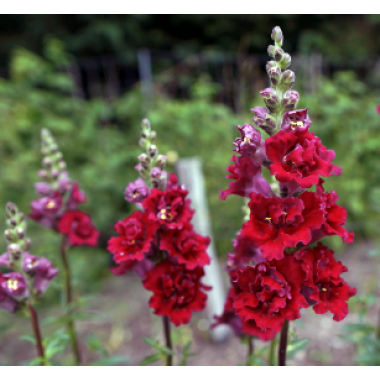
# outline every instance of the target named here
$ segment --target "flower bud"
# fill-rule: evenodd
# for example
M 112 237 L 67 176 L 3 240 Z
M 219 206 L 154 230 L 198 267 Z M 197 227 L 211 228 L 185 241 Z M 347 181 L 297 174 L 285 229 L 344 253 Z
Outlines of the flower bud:
M 151 131 L 149 135 L 149 140 L 151 141 L 155 141 L 157 136 L 155 131 Z
M 18 261 L 20 259 L 22 251 L 21 252 L 21 247 L 17 244 L 13 243 L 9 245 L 8 244 L 7 249 L 11 256 L 14 261 Z
M 284 54 L 285 54 L 282 48 L 278 47 L 275 50 L 274 54 L 274 58 L 276 62 L 280 62 L 283 58 Z
M 293 85 L 295 81 L 295 76 L 294 72 L 290 70 L 286 70 L 282 75 L 281 80 L 281 86 L 282 90 L 286 91 L 290 89 Z
M 166 156 L 162 155 L 159 155 L 157 158 L 155 165 L 157 167 L 162 170 L 165 168 L 167 159 Z
M 283 42 L 283 36 L 281 28 L 279 26 L 275 26 L 277 27 L 274 27 L 271 34 L 271 38 L 274 40 L 277 46 L 281 46 Z
M 146 169 L 149 168 L 151 161 L 149 157 L 144 153 L 143 153 L 139 155 L 138 158 L 142 167 Z
M 59 171 L 55 169 L 54 168 L 51 172 L 51 174 L 53 178 L 53 179 L 57 179 L 59 175 Z
M 12 202 L 8 202 L 6 205 L 6 211 L 11 215 L 16 215 L 18 211 L 17 206 Z
M 272 83 L 272 84 L 276 86 L 280 80 L 281 76 L 281 69 L 278 67 L 272 67 L 268 73 L 269 76 Z
M 286 111 L 295 109 L 296 106 L 299 100 L 299 96 L 298 92 L 293 90 L 290 90 L 286 92 L 282 100 L 282 103 L 283 109 L 288 110 Z
M 141 138 L 139 141 L 139 146 L 144 149 L 146 149 L 147 140 L 145 138 Z
M 48 172 L 45 170 L 39 170 L 38 172 L 38 176 L 42 179 L 47 180 L 49 177 Z
M 141 123 L 141 125 L 142 129 L 146 131 L 150 131 L 151 129 L 150 123 L 148 119 L 146 118 L 144 118 Z
M 57 160 L 58 161 L 63 159 L 63 154 L 62 153 L 58 151 L 55 156 Z
M 16 235 L 12 229 L 6 229 L 4 233 L 6 241 L 10 243 L 15 242 L 13 241 L 17 241 L 17 239 Z
M 156 167 L 152 169 L 150 174 L 150 178 L 152 186 L 157 188 L 159 186 L 160 182 L 161 175 L 162 173 L 160 169 Z
M 280 62 L 279 61 L 279 66 L 284 70 L 290 66 L 291 62 L 291 57 L 288 53 L 284 53 Z
M 277 108 L 278 104 L 278 97 L 275 90 L 272 88 L 268 88 L 260 92 L 261 95 L 270 112 L 275 112 Z
M 25 236 L 25 229 L 21 227 L 17 227 L 19 228 L 16 228 L 16 233 L 19 239 L 23 239 Z
M 50 168 L 52 165 L 52 161 L 50 157 L 45 157 L 42 162 L 42 165 L 47 168 Z
M 270 69 L 274 67 L 277 67 L 277 63 L 274 61 L 270 61 L 268 62 L 267 62 L 266 66 L 266 70 L 269 75 L 269 73 Z
M 156 146 L 154 145 L 150 145 L 147 150 L 147 155 L 148 153 L 149 157 L 154 158 L 157 156 L 158 151 Z
M 254 107 L 256 108 L 250 110 L 255 114 L 255 115 L 253 119 L 254 123 L 260 128 L 264 130 L 266 133 L 271 134 L 276 128 L 276 122 L 273 116 L 268 113 L 266 108 L 262 107 Z
M 31 248 L 31 239 L 27 238 L 25 239 L 24 240 L 24 247 L 25 251 L 29 251 Z
M 148 136 L 146 131 L 141 131 L 141 137 L 144 139 L 148 138 L 146 137 Z
M 274 45 L 269 45 L 267 51 L 269 56 L 274 57 L 275 52 L 276 48 Z

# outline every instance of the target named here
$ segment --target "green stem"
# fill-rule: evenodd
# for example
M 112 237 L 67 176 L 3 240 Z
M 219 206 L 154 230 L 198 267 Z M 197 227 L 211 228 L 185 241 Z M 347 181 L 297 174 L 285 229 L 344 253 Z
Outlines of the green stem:
M 249 365 L 250 361 L 250 359 L 254 353 L 254 340 L 252 336 L 248 336 L 248 353 L 247 358 L 246 365 Z
M 275 366 L 275 353 L 276 341 L 276 337 L 271 341 L 270 345 L 269 356 L 269 366 Z
M 163 316 L 163 322 L 164 332 L 166 343 L 166 347 L 172 351 L 172 346 L 170 328 L 170 322 L 168 317 L 167 316 Z M 172 355 L 168 354 L 167 353 L 166 360 L 166 366 L 172 366 Z
M 278 365 L 281 366 L 286 366 L 286 354 L 287 344 L 288 332 L 289 324 L 288 320 L 285 320 L 280 335 L 280 341 L 278 355 Z
M 75 365 L 81 365 L 81 357 L 75 328 L 74 324 L 74 320 L 72 317 L 72 297 L 71 278 L 71 274 L 67 257 L 66 253 L 67 247 L 67 237 L 63 235 L 61 246 L 61 255 L 65 273 L 65 281 L 66 301 L 68 322 L 67 323 L 67 329 L 70 336 L 72 348 L 74 355 Z
M 41 359 L 41 364 L 39 365 L 44 366 L 45 364 L 45 357 L 44 348 L 42 343 L 42 339 L 40 330 L 39 325 L 37 313 L 33 306 L 30 304 L 28 304 L 28 310 L 29 308 L 31 318 L 32 326 L 36 340 L 36 346 L 38 355 Z

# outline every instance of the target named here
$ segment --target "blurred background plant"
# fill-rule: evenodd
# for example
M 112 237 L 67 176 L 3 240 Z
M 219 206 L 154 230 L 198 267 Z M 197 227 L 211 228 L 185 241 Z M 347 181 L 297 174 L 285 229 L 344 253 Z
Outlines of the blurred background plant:
M 101 233 L 100 244 L 97 248 L 77 248 L 73 258 L 74 286 L 78 294 L 99 293 L 109 275 L 110 260 L 105 244 L 113 232 L 112 220 L 124 219 L 133 209 L 121 196 L 127 183 L 138 178 L 134 168 L 139 150 L 137 139 L 141 118 L 148 117 L 157 132 L 160 151 L 168 157 L 169 171 L 174 171 L 177 158 L 199 156 L 203 162 L 211 220 L 217 253 L 222 257 L 231 249 L 235 231 L 239 229 L 241 203 L 236 198 L 222 204 L 219 198 L 219 190 L 227 187 L 228 181 L 223 179 L 228 165 L 237 123 L 251 123 L 252 115 L 248 110 L 263 103 L 253 95 L 267 83 L 265 69 L 268 26 L 280 25 L 286 33 L 285 48 L 294 57 L 291 68 L 297 75 L 297 89 L 301 94 L 300 108 L 308 107 L 313 129 L 327 148 L 336 151 L 335 164 L 344 168 L 342 177 L 328 179 L 328 190 L 335 189 L 340 196 L 339 203 L 347 209 L 349 215 L 347 229 L 355 231 L 356 241 L 376 241 L 379 235 L 380 189 L 380 116 L 375 112 L 380 99 L 380 17 L 376 15 L 196 15 L 1 15 L 0 20 L 0 116 L 1 123 L 0 146 L 0 205 L 10 201 L 17 203 L 22 210 L 30 211 L 30 201 L 35 198 L 33 183 L 40 164 L 40 130 L 47 127 L 56 138 L 70 170 L 70 178 L 79 181 L 89 200 L 82 210 L 92 215 L 94 223 Z M 58 253 L 53 247 L 59 246 L 59 237 L 30 221 L 29 233 L 34 243 L 33 250 L 59 265 Z M 59 284 L 56 289 L 50 290 L 43 301 L 46 306 L 54 304 L 59 292 Z M 380 291 L 378 282 L 373 288 L 374 295 Z M 342 246 L 336 241 L 335 250 Z M 5 228 L 0 219 L 0 230 Z

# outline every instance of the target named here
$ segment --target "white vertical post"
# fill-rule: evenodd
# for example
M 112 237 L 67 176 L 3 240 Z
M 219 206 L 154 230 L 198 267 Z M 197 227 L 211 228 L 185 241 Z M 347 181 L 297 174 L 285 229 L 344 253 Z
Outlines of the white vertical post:
M 202 235 L 209 236 L 211 241 L 207 251 L 211 259 L 211 264 L 205 267 L 205 277 L 204 284 L 212 286 L 212 290 L 208 292 L 208 298 L 206 310 L 208 319 L 211 325 L 214 320 L 214 315 L 219 315 L 223 313 L 225 300 L 225 293 L 221 274 L 213 241 L 210 219 L 209 218 L 205 186 L 201 162 L 198 158 L 190 158 L 186 159 L 180 159 L 177 163 L 177 169 L 179 184 L 183 184 L 189 192 L 189 196 L 192 202 L 191 207 L 196 210 L 192 221 L 196 232 Z M 227 325 L 220 325 L 210 331 L 211 338 L 214 342 L 219 343 L 225 341 L 229 334 L 229 329 Z

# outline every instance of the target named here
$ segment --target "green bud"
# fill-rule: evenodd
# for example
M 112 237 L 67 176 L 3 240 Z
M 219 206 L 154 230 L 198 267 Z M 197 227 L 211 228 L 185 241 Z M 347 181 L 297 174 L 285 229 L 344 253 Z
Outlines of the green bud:
M 282 46 L 283 42 L 283 36 L 281 28 L 279 26 L 275 26 L 277 27 L 274 27 L 271 34 L 271 38 L 275 41 L 276 46 Z
M 291 62 L 291 57 L 288 53 L 284 53 L 286 54 L 283 54 L 281 61 L 279 62 L 279 66 L 284 70 L 290 66 Z

